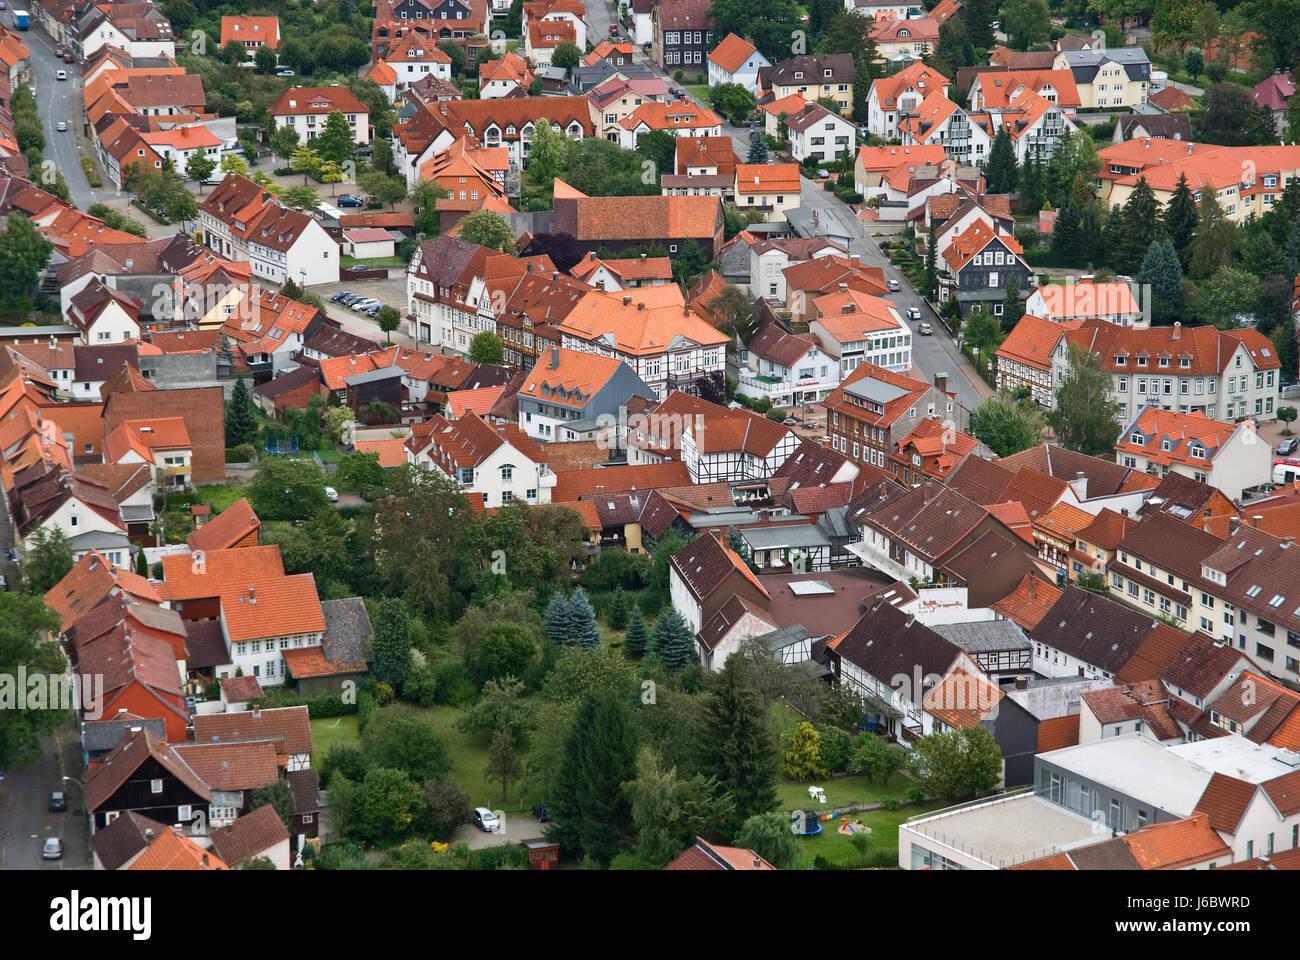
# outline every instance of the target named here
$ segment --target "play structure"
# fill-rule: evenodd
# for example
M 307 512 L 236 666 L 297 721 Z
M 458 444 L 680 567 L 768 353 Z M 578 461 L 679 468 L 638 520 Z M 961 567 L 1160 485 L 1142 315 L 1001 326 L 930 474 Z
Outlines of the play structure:
M 873 831 L 867 826 L 860 821 L 850 822 L 846 819 L 838 828 L 838 833 L 847 835 L 856 833 L 869 834 Z
M 822 819 L 815 810 L 798 810 L 791 813 L 792 830 L 798 836 L 813 836 L 822 832 Z

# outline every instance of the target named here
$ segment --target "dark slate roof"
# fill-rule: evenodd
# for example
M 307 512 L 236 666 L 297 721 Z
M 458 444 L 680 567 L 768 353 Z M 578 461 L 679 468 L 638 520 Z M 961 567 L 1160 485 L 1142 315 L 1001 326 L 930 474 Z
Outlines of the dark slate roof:
M 153 839 L 168 831 L 170 827 L 128 809 L 108 824 L 95 831 L 90 843 L 105 871 L 115 871 L 149 846 Z M 151 831 L 151 835 L 146 836 L 146 831 Z
M 117 345 L 77 345 L 74 349 L 74 379 L 79 382 L 104 382 L 120 371 L 124 363 L 138 369 L 138 346 L 134 344 L 121 344 Z
M 160 738 L 166 737 L 163 717 L 143 718 L 128 714 L 117 718 L 95 721 L 89 721 L 83 724 L 82 731 L 83 746 L 87 753 L 101 753 L 115 749 L 122 741 L 130 727 L 144 727 Z
M 308 365 L 303 365 L 281 374 L 273 379 L 255 387 L 256 392 L 267 398 L 274 398 L 298 388 L 306 384 L 321 384 L 320 368 Z
M 1160 114 L 1141 114 L 1119 117 L 1118 121 L 1123 140 L 1131 139 L 1135 134 L 1131 132 L 1133 128 L 1140 127 L 1146 131 L 1148 136 L 1177 140 L 1190 141 L 1192 137 L 1190 116 L 1184 112 Z
M 922 676 L 944 676 L 961 652 L 960 648 L 914 618 L 888 603 L 881 601 L 872 606 L 851 629 L 830 646 L 837 654 L 884 683 L 892 685 L 893 678 L 901 674 L 911 678 L 918 667 Z
M 1156 622 L 1150 617 L 1112 600 L 1068 586 L 1029 635 L 1032 640 L 1048 645 L 1111 674 L 1117 673 L 1146 640 Z
M 1078 870 L 1142 870 L 1141 866 L 1123 839 L 1117 838 L 1071 850 L 1068 855 Z
M 329 357 L 344 356 L 367 353 L 380 349 L 379 342 L 363 338 L 344 330 L 323 325 L 304 342 L 304 349 L 309 349 Z
M 308 768 L 291 772 L 286 775 L 294 800 L 293 815 L 312 814 L 318 812 L 320 808 L 319 795 L 320 789 L 318 771 L 314 768 Z
M 1175 687 L 1190 695 L 1203 698 L 1207 697 L 1241 659 L 1250 660 L 1243 651 L 1236 650 L 1229 644 L 1198 631 L 1191 636 L 1181 649 L 1168 661 L 1160 675 L 1166 684 Z
M 216 619 L 208 621 L 189 621 L 186 626 L 187 632 L 186 638 L 187 666 L 191 669 L 203 669 L 224 665 L 230 662 L 220 624 Z
M 320 606 L 326 623 L 322 643 L 325 655 L 336 668 L 354 667 L 365 670 L 367 643 L 373 633 L 370 619 L 363 600 L 358 597 L 323 601 Z

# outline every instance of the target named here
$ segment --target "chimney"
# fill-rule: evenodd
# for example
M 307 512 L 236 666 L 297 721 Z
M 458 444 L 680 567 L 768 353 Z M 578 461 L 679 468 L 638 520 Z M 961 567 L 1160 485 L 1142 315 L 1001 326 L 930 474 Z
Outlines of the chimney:
M 260 707 L 253 707 L 251 711 L 252 717 L 254 719 L 260 719 Z
M 930 503 L 932 488 L 931 480 L 927 479 L 924 484 L 924 500 L 926 504 Z
M 938 372 L 934 374 L 934 387 L 940 392 L 946 394 L 947 378 L 947 372 Z
M 846 293 L 848 289 L 847 283 L 842 282 L 838 284 L 838 291 L 841 293 Z
M 1019 690 L 1023 690 L 1027 689 L 1029 678 L 1026 676 L 1017 676 L 1015 682 L 1015 689 Z
M 1252 515 L 1252 521 L 1251 526 L 1258 528 L 1260 522 L 1263 518 L 1262 515 Z
M 761 869 L 761 859 L 756 855 L 753 862 L 754 869 Z
M 557 369 L 559 365 L 558 347 L 551 347 L 550 369 Z
M 203 867 L 206 868 L 209 866 L 209 856 L 207 852 L 204 852 L 202 855 L 201 862 Z
M 144 832 L 144 836 L 146 840 L 151 840 L 154 835 L 152 828 L 146 828 Z
M 624 294 L 622 301 L 624 306 L 629 306 L 632 298 L 629 294 Z
M 553 271 L 552 276 L 552 278 L 553 282 L 558 281 L 558 277 L 559 275 L 558 271 Z
M 1235 535 L 1239 529 L 1240 523 L 1240 518 L 1234 515 L 1229 517 L 1229 531 L 1230 535 Z
M 1181 322 L 1176 321 L 1173 325 L 1172 340 L 1179 340 L 1181 333 Z
M 637 304 L 638 311 L 642 311 L 645 309 L 645 305 L 644 301 L 639 301 Z
M 1088 478 L 1082 471 L 1078 471 L 1075 479 L 1070 481 L 1070 485 L 1073 489 L 1076 496 L 1081 502 L 1087 499 Z
M 529 262 L 526 265 L 526 270 L 530 275 L 533 271 L 533 263 Z

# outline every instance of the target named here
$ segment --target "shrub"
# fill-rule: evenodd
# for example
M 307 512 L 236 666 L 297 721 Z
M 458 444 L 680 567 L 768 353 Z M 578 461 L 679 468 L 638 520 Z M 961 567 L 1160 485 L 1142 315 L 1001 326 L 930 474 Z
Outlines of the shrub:
M 908 803 L 912 805 L 920 805 L 924 803 L 925 798 L 923 792 L 919 787 L 914 786 L 908 788 L 905 792 L 905 797 Z
M 885 809 L 892 811 L 899 809 L 903 803 L 902 799 L 896 796 L 890 796 L 883 801 L 884 803 Z
M 680 82 L 683 80 L 684 75 L 683 70 L 679 69 L 674 72 L 674 79 Z
M 441 662 L 434 672 L 434 699 L 436 703 L 452 706 L 463 706 L 473 701 L 476 691 L 465 663 L 459 659 L 451 659 Z
M 817 729 L 821 737 L 821 763 L 824 768 L 832 773 L 843 771 L 847 766 L 851 753 L 851 741 L 848 734 L 837 728 L 818 725 Z

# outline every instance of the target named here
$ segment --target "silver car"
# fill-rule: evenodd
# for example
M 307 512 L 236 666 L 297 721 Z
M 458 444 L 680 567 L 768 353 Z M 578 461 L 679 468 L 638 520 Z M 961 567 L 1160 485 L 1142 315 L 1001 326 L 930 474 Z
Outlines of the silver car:
M 63 854 L 62 842 L 60 838 L 54 837 L 45 838 L 42 853 L 42 858 L 48 860 L 61 859 Z

